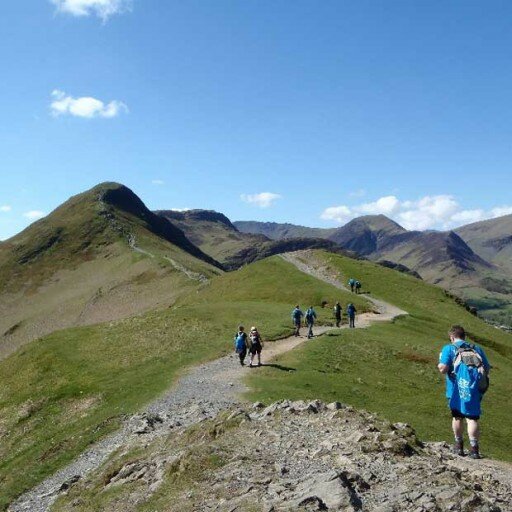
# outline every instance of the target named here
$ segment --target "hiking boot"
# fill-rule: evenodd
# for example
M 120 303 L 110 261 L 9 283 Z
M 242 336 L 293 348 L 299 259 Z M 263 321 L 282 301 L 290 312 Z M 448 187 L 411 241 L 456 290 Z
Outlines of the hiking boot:
M 477 459 L 481 459 L 481 456 L 479 452 L 479 447 L 477 446 L 473 447 L 472 446 L 469 454 L 469 457 L 476 460 Z
M 452 452 L 457 455 L 462 456 L 464 456 L 465 455 L 462 442 L 455 442 L 452 448 Z

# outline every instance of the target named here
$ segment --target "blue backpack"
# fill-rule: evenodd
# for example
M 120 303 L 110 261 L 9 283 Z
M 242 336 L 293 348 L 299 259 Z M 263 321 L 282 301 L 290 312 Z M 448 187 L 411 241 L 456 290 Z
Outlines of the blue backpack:
M 244 334 L 246 333 L 238 333 L 235 337 L 235 349 L 237 353 L 242 352 L 246 347 L 245 337 Z
M 489 386 L 489 378 L 481 356 L 475 349 L 474 345 L 466 343 L 457 348 L 453 365 L 453 370 L 457 383 L 460 399 L 465 402 L 469 402 L 476 398 L 479 400 L 481 395 L 485 393 Z

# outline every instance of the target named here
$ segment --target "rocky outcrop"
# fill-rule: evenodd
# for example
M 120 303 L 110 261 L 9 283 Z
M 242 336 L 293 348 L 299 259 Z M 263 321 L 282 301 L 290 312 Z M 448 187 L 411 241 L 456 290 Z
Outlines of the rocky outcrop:
M 133 510 L 141 506 L 157 510 L 159 504 L 166 503 L 166 510 L 283 512 L 288 511 L 371 511 L 390 512 L 415 511 L 512 511 L 512 471 L 509 465 L 485 460 L 473 461 L 452 455 L 444 443 L 423 444 L 408 424 L 386 422 L 374 415 L 337 403 L 326 404 L 319 401 L 281 401 L 268 406 L 258 403 L 250 407 L 233 409 L 189 429 L 172 428 L 166 441 L 148 443 L 140 434 L 131 449 L 118 454 L 96 474 L 78 482 L 57 503 L 56 510 L 85 510 L 93 503 L 105 510 Z M 115 495 L 102 491 L 117 486 Z

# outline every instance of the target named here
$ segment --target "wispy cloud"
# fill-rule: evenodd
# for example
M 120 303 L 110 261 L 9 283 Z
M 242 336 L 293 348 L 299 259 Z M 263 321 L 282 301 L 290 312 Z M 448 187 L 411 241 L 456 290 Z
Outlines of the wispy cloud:
M 29 220 L 36 220 L 41 218 L 45 216 L 45 212 L 38 210 L 31 210 L 26 212 L 22 215 Z
M 425 196 L 417 200 L 401 200 L 392 195 L 382 197 L 373 202 L 364 203 L 354 206 L 343 205 L 326 208 L 321 215 L 321 219 L 333 220 L 340 224 L 344 224 L 361 215 L 372 215 L 383 214 L 393 219 L 407 229 L 414 230 L 437 229 L 451 229 L 462 225 L 512 213 L 512 206 L 504 206 L 496 207 L 490 210 L 478 209 L 464 209 L 456 199 L 450 195 Z
M 100 18 L 105 22 L 112 16 L 130 10 L 132 5 L 132 0 L 50 0 L 51 3 L 56 6 L 58 12 L 80 17 L 95 15 Z
M 0 208 L 0 212 L 10 212 L 12 209 L 13 208 L 9 205 L 1 205 Z
M 261 192 L 263 193 L 251 194 L 241 194 L 240 198 L 245 202 L 257 206 L 261 208 L 268 208 L 272 206 L 278 200 L 283 197 L 279 194 L 268 192 Z
M 83 97 L 75 98 L 56 88 L 51 94 L 52 100 L 50 107 L 52 115 L 56 117 L 66 115 L 85 118 L 113 118 L 124 112 L 128 112 L 127 106 L 118 100 L 114 100 L 107 103 L 92 97 Z
M 151 181 L 152 184 L 157 185 L 163 185 L 166 183 L 163 180 L 159 179 L 155 179 Z
M 348 194 L 352 197 L 362 197 L 366 195 L 366 190 L 364 189 L 360 189 L 353 191 Z

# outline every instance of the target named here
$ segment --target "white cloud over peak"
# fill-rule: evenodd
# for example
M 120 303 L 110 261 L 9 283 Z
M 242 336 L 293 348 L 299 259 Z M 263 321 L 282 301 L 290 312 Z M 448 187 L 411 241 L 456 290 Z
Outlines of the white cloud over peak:
M 50 0 L 51 3 L 56 6 L 57 11 L 79 17 L 92 15 L 96 15 L 105 22 L 110 16 L 130 10 L 132 4 L 132 0 Z
M 0 212 L 10 212 L 12 209 L 10 205 L 1 205 L 0 208 Z
M 60 90 L 56 89 L 51 93 L 52 101 L 50 106 L 52 115 L 56 117 L 66 115 L 68 115 L 85 118 L 94 118 L 98 117 L 105 118 L 112 118 L 117 116 L 123 112 L 128 112 L 127 106 L 122 102 L 115 100 L 107 103 L 92 97 L 83 97 L 75 98 Z
M 151 182 L 152 184 L 157 185 L 163 185 L 166 183 L 163 180 L 159 179 L 153 179 Z
M 506 215 L 508 215 L 512 214 L 512 206 L 499 206 L 501 207 L 496 207 L 491 210 L 492 216 L 494 218 Z
M 44 212 L 37 210 L 30 210 L 32 211 L 28 211 L 23 214 L 24 217 L 30 220 L 36 220 L 41 218 L 45 216 L 46 215 Z
M 327 208 L 321 213 L 321 218 L 327 220 L 333 220 L 342 225 L 361 215 L 374 215 L 383 214 L 394 220 L 407 229 L 412 230 L 441 229 L 445 230 L 471 223 L 512 213 L 512 206 L 500 206 L 487 211 L 483 209 L 464 209 L 452 195 L 437 195 L 435 196 L 425 196 L 417 200 L 401 200 L 395 196 L 385 196 L 373 202 L 360 204 L 355 206 L 341 205 Z
M 283 197 L 279 194 L 268 192 L 261 192 L 263 193 L 251 194 L 241 194 L 240 198 L 245 202 L 251 204 L 255 205 L 261 208 L 268 208 L 272 206 L 278 200 Z

